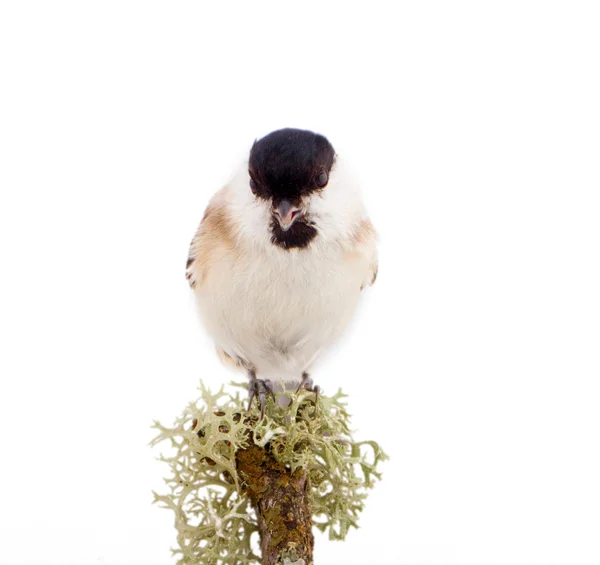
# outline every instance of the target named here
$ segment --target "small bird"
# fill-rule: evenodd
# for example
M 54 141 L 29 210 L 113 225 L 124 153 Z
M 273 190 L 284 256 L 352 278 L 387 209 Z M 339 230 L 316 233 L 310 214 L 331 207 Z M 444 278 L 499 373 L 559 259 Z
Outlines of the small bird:
M 288 128 L 275 131 L 255 141 L 245 162 L 230 182 L 213 196 L 191 243 L 185 275 L 195 294 L 202 322 L 215 342 L 218 354 L 223 361 L 245 370 L 248 374 L 250 403 L 257 395 L 263 416 L 267 394 L 273 394 L 274 382 L 285 389 L 287 383 L 300 381 L 299 387 L 319 393 L 310 376 L 312 367 L 321 354 L 336 342 L 350 322 L 362 290 L 375 282 L 378 266 L 375 230 L 367 215 L 358 187 L 329 142 L 324 136 L 305 130 Z

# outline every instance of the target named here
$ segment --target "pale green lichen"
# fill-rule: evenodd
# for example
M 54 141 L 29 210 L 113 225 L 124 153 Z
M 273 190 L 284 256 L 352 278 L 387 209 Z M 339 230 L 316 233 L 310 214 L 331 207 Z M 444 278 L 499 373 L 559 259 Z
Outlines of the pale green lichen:
M 350 528 L 355 527 L 369 489 L 380 476 L 379 463 L 387 457 L 374 441 L 356 442 L 349 427 L 350 418 L 341 390 L 331 397 L 320 395 L 315 408 L 315 394 L 303 390 L 289 395 L 291 403 L 285 408 L 268 399 L 265 418 L 261 419 L 256 402 L 247 413 L 245 385 L 231 385 L 245 391 L 227 392 L 223 388 L 214 395 L 201 384 L 201 396 L 196 402 L 189 404 L 171 429 L 155 422 L 154 426 L 160 432 L 151 444 L 169 440 L 172 453 L 159 456 L 170 468 L 170 474 L 165 480 L 169 491 L 165 494 L 155 494 L 155 500 L 175 513 L 178 547 L 173 552 L 179 556 L 178 565 L 243 565 L 261 562 L 254 550 L 253 535 L 257 531 L 256 518 L 247 496 L 243 494 L 236 466 L 236 450 L 249 447 L 249 442 L 267 449 L 272 456 L 292 472 L 299 468 L 308 469 L 310 504 L 315 525 L 332 539 L 344 539 Z

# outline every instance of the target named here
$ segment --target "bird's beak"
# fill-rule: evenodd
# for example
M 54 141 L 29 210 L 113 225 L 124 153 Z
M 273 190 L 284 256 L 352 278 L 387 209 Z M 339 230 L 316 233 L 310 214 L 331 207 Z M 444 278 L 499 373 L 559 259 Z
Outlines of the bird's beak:
M 273 209 L 273 213 L 283 230 L 286 231 L 292 226 L 295 221 L 303 215 L 303 210 L 301 207 L 295 206 L 288 200 L 282 199 Z

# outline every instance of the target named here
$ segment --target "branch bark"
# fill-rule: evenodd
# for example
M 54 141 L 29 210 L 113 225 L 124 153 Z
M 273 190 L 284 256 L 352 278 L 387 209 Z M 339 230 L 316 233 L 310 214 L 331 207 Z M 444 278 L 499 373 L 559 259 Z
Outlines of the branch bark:
M 238 472 L 243 480 L 243 487 L 249 496 L 257 514 L 263 565 L 281 565 L 287 557 L 291 563 L 303 563 L 309 565 L 313 563 L 314 538 L 312 532 L 312 518 L 309 506 L 307 472 L 301 468 L 292 474 L 283 464 L 279 463 L 264 449 L 257 446 L 252 446 L 247 449 L 238 451 L 236 458 Z

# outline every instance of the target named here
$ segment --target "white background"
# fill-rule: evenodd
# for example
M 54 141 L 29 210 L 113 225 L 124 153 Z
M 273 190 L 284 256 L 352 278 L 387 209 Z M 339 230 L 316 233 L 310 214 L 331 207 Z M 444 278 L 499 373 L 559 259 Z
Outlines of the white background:
M 219 365 L 197 319 L 183 272 L 188 245 L 210 195 L 224 183 L 256 137 L 287 125 L 323 132 L 353 164 L 381 238 L 380 276 L 363 301 L 352 332 L 314 377 L 330 393 L 340 385 L 347 391 L 358 437 L 378 439 L 392 456 L 356 530 L 341 544 L 317 537 L 316 556 L 318 564 L 600 564 L 600 21 L 597 2 L 555 1 L 342 3 L 63 1 L 33 2 L 3 1 L 0 10 L 0 259 L 1 435 L 0 564 L 169 565 L 176 536 L 170 513 L 149 504 L 166 471 L 148 446 L 153 418 L 170 424 L 195 393 L 200 378 L 214 387 L 235 376 Z

